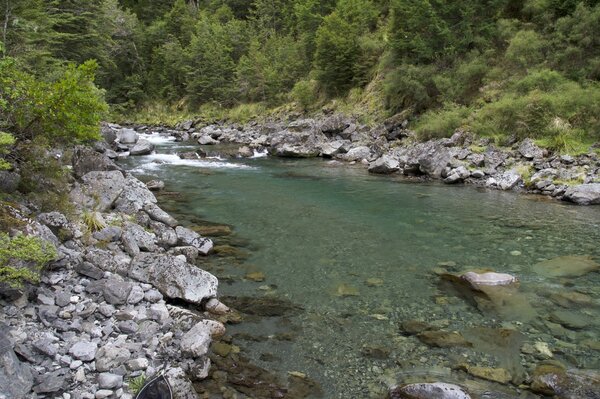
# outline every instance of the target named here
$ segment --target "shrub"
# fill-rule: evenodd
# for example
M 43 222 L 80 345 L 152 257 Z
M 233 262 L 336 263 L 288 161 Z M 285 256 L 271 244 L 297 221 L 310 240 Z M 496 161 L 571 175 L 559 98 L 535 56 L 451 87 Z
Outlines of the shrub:
M 291 99 L 297 103 L 300 108 L 304 111 L 308 110 L 311 105 L 315 105 L 317 101 L 317 85 L 315 81 L 311 80 L 301 80 L 295 84 L 290 94 Z
M 50 244 L 36 237 L 19 234 L 11 238 L 7 233 L 0 233 L 0 282 L 9 284 L 12 287 L 21 287 L 24 282 L 35 283 L 39 281 L 39 273 L 44 265 L 56 258 L 56 249 Z
M 416 126 L 416 130 L 420 139 L 425 140 L 436 138 L 449 137 L 454 133 L 454 131 L 462 125 L 464 120 L 470 111 L 468 108 L 451 103 L 445 105 L 442 109 L 428 112 L 422 115 L 420 120 Z
M 437 89 L 431 77 L 434 73 L 434 67 L 430 66 L 418 66 L 406 64 L 400 66 L 387 75 L 384 85 L 384 91 L 386 107 L 394 113 L 401 111 L 408 108 L 413 108 L 417 113 L 431 106 L 434 102 L 437 93 Z
M 541 36 L 536 32 L 532 30 L 519 30 L 510 41 L 506 53 L 506 59 L 510 61 L 517 66 L 525 68 L 536 65 L 544 59 L 543 51 L 546 45 Z
M 11 134 L 0 131 L 0 157 L 9 153 L 9 147 L 15 144 L 15 138 Z M 8 170 L 12 167 L 10 163 L 4 159 L 0 158 L 0 170 Z

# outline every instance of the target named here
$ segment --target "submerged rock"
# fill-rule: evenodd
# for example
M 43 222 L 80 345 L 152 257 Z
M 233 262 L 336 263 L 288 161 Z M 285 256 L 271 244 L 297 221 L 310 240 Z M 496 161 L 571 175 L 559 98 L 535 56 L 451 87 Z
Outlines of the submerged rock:
M 509 285 L 517 282 L 517 278 L 509 274 L 504 273 L 488 272 L 483 273 L 468 272 L 462 275 L 462 277 L 475 287 L 480 286 L 490 286 Z
M 600 263 L 593 260 L 590 256 L 576 255 L 570 256 L 563 256 L 543 261 L 538 263 L 533 266 L 533 271 L 537 273 L 550 277 L 578 277 L 597 270 L 600 269 Z
M 146 155 L 151 154 L 154 150 L 154 144 L 146 140 L 139 140 L 130 150 L 130 155 L 134 156 L 135 155 Z
M 417 337 L 420 341 L 430 346 L 443 348 L 450 347 L 470 347 L 473 345 L 464 338 L 461 334 L 457 332 L 439 331 L 425 331 L 418 334 Z
M 471 399 L 471 397 L 464 389 L 457 385 L 439 382 L 432 383 L 414 383 L 392 388 L 389 393 L 388 399 Z
M 597 370 L 566 369 L 561 363 L 551 361 L 538 365 L 534 371 L 532 377 L 531 390 L 544 395 L 555 396 L 564 399 L 580 399 L 587 398 L 591 399 L 600 397 L 600 372 Z

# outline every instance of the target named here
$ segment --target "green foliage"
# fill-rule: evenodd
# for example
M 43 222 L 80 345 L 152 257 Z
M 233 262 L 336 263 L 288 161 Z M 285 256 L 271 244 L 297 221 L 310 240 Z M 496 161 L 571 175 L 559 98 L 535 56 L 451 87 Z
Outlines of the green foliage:
M 510 41 L 506 53 L 506 59 L 519 67 L 526 68 L 537 65 L 543 61 L 544 57 L 543 51 L 545 47 L 545 43 L 539 34 L 532 30 L 521 30 L 516 33 L 514 37 Z
M 138 394 L 144 386 L 146 384 L 147 378 L 144 373 L 138 376 L 133 378 L 129 378 L 128 383 L 129 391 L 134 394 Z
M 19 234 L 13 237 L 5 233 L 0 233 L 0 282 L 7 283 L 13 287 L 21 287 L 24 282 L 35 283 L 39 281 L 39 273 L 44 265 L 55 259 L 57 255 L 56 250 L 52 245 L 36 237 Z
M 84 212 L 82 216 L 83 221 L 86 227 L 89 232 L 93 232 L 101 230 L 106 227 L 106 225 L 101 216 L 98 212 Z
M 0 131 L 0 157 L 9 153 L 9 147 L 13 146 L 16 140 L 11 134 Z M 11 164 L 4 159 L 0 158 L 0 170 L 7 170 L 11 169 Z
M 313 80 L 301 80 L 296 83 L 293 88 L 290 94 L 291 99 L 297 103 L 301 110 L 306 111 L 313 105 L 317 102 L 318 95 L 317 88 L 317 82 Z
M 419 121 L 416 127 L 416 130 L 420 139 L 425 140 L 436 138 L 450 137 L 454 133 L 457 128 L 461 127 L 465 119 L 470 114 L 470 109 L 453 103 L 449 103 L 444 105 L 442 109 L 424 114 Z
M 0 60 L 0 117 L 4 128 L 12 133 L 19 139 L 31 139 L 42 136 L 55 143 L 71 143 L 91 140 L 99 138 L 99 123 L 107 109 L 100 90 L 96 88 L 93 82 L 97 64 L 92 60 L 77 67 L 70 65 L 63 69 L 58 78 L 49 82 L 38 79 L 22 70 L 14 59 L 6 58 Z
M 430 66 L 418 66 L 409 64 L 405 64 L 400 66 L 388 74 L 384 84 L 384 88 L 386 107 L 395 113 L 405 109 L 411 108 L 416 111 L 420 112 L 434 104 L 437 91 L 435 84 L 432 79 L 434 68 Z

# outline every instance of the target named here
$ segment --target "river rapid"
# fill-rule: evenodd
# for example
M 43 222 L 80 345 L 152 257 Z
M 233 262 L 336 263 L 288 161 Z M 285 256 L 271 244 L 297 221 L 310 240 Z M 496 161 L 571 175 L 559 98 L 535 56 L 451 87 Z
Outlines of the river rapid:
M 364 168 L 332 161 L 272 158 L 256 153 L 256 157 L 243 159 L 219 157 L 219 146 L 207 149 L 215 157 L 198 160 L 181 160 L 175 153 L 199 148 L 154 135 L 146 137 L 157 145 L 155 154 L 128 158 L 122 163 L 142 180 L 160 179 L 166 183 L 165 191 L 179 194 L 159 196 L 160 205 L 185 224 L 219 224 L 231 226 L 233 234 L 213 236 L 218 253 L 202 260 L 200 266 L 219 277 L 222 300 L 232 306 L 273 301 L 283 307 L 270 313 L 247 311 L 242 323 L 227 326 L 236 346 L 256 364 L 281 375 L 301 375 L 319 383 L 324 398 L 382 398 L 391 385 L 425 380 L 458 383 L 483 398 L 542 397 L 518 387 L 527 382 L 540 361 L 555 360 L 572 369 L 600 369 L 600 273 L 593 271 L 600 260 L 600 208 L 578 207 L 540 197 L 484 189 L 369 175 Z M 518 288 L 504 297 L 480 298 L 453 285 L 446 277 L 472 270 L 490 270 L 515 275 L 519 280 Z M 506 371 L 509 382 L 482 378 L 477 368 Z M 449 340 L 440 334 L 429 340 L 426 331 L 456 332 L 464 341 Z M 553 267 L 563 270 L 583 262 L 586 273 L 555 273 Z

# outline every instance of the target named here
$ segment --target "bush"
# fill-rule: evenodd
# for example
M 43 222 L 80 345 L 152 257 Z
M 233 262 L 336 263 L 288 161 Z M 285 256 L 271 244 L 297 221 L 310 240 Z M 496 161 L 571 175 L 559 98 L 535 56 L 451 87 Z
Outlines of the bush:
M 311 105 L 315 105 L 318 97 L 317 92 L 317 85 L 315 81 L 311 80 L 301 80 L 295 84 L 290 94 L 291 99 L 296 102 L 303 111 L 307 111 Z
M 39 282 L 39 274 L 43 266 L 55 259 L 57 255 L 56 250 L 53 246 L 37 237 L 23 235 L 21 234 L 11 237 L 5 233 L 0 233 L 0 282 L 9 284 L 12 287 L 22 287 L 24 282 L 34 283 Z
M 61 71 L 57 79 L 48 82 L 37 78 L 24 71 L 13 58 L 6 57 L 0 61 L 0 120 L 4 123 L 2 127 L 11 133 L 19 140 L 43 137 L 55 145 L 76 143 L 100 139 L 99 126 L 100 121 L 108 109 L 103 97 L 103 91 L 96 88 L 93 82 L 97 65 L 95 61 L 89 61 L 79 66 L 70 65 Z
M 0 157 L 9 153 L 9 147 L 15 144 L 15 138 L 11 134 L 0 131 Z M 8 170 L 12 167 L 10 163 L 4 159 L 0 158 L 0 170 Z
M 434 73 L 434 67 L 430 66 L 418 66 L 405 64 L 400 66 L 387 75 L 384 85 L 384 91 L 386 107 L 394 113 L 401 111 L 408 108 L 413 108 L 417 113 L 433 105 L 437 94 L 437 89 L 431 77 Z
M 543 51 L 546 45 L 541 36 L 533 30 L 521 30 L 516 33 L 514 37 L 510 40 L 509 45 L 506 51 L 506 59 L 510 61 L 517 66 L 525 68 L 539 64 L 544 58 Z
M 456 129 L 463 125 L 465 119 L 469 113 L 471 109 L 451 103 L 443 105 L 445 106 L 441 109 L 436 111 L 431 111 L 423 114 L 416 127 L 416 130 L 420 139 L 427 140 L 437 138 L 450 137 Z

